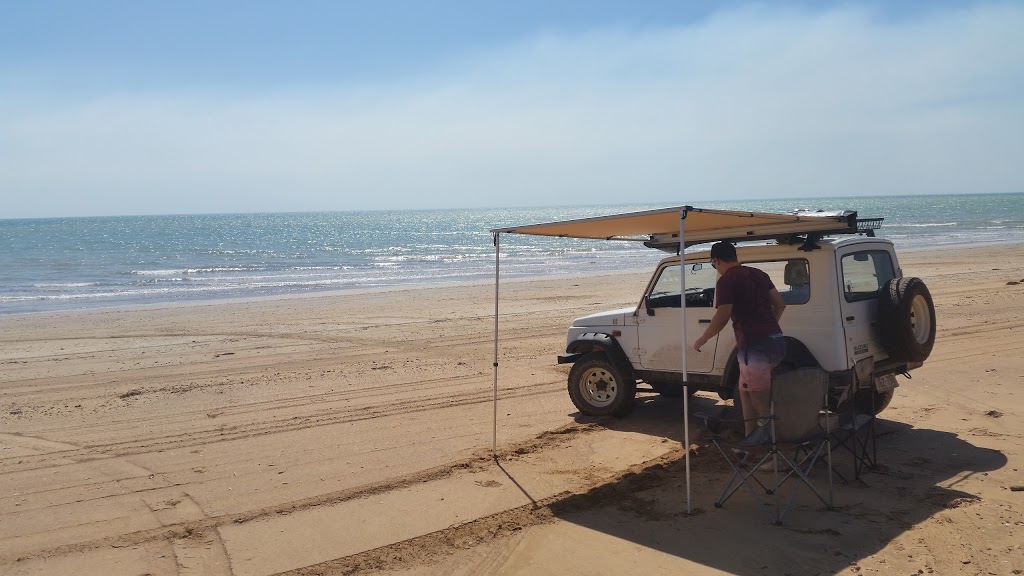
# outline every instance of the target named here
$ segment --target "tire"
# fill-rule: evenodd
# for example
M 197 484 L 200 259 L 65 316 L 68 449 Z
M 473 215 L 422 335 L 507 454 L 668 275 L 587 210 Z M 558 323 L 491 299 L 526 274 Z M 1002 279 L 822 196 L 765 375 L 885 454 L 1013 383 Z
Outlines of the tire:
M 738 387 L 739 377 L 739 368 L 737 354 L 737 350 L 733 349 L 727 361 L 722 378 L 722 386 L 719 396 L 724 400 L 732 400 L 732 411 L 726 413 L 730 419 L 742 419 L 743 415 L 740 395 Z M 740 426 L 742 429 L 742 422 Z
M 918 278 L 895 278 L 889 281 L 881 291 L 878 304 L 879 338 L 890 359 L 906 362 L 923 362 L 931 353 L 934 343 L 936 331 L 936 320 L 933 300 L 924 282 Z
M 889 405 L 894 395 L 895 389 L 879 392 L 872 390 L 859 390 L 854 399 L 855 404 L 855 408 L 858 413 L 878 415 Z
M 857 391 L 854 397 L 854 408 L 858 413 L 878 415 L 881 412 L 889 405 L 894 395 L 895 390 L 898 385 L 894 374 L 881 375 L 875 379 L 875 385 L 867 389 L 861 389 Z M 886 380 L 884 388 L 888 388 L 883 392 L 879 392 L 876 387 L 880 380 Z
M 744 416 L 742 405 L 741 396 L 738 389 L 734 389 L 732 400 L 733 406 L 733 412 L 730 417 L 738 420 L 742 420 Z M 744 424 L 740 421 L 739 428 L 744 428 Z
M 608 359 L 606 354 L 599 352 L 592 352 L 583 356 L 573 365 L 568 378 L 568 393 L 573 403 L 581 413 L 592 416 L 623 416 L 632 410 L 636 393 L 636 381 L 623 370 Z
M 723 371 L 721 383 L 719 390 L 719 397 L 725 400 L 733 399 L 737 396 L 739 373 L 739 368 L 737 354 L 735 347 L 731 352 L 727 360 L 726 365 Z

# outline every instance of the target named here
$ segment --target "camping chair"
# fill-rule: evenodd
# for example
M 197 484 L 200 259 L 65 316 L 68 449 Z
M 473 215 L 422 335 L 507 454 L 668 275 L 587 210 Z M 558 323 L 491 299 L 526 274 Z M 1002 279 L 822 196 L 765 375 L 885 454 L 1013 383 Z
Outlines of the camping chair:
M 847 397 L 839 399 L 838 404 L 844 404 L 848 407 L 834 416 L 839 417 L 834 420 L 836 425 L 831 427 L 830 432 L 833 442 L 832 449 L 848 452 L 853 458 L 853 478 L 859 480 L 865 468 L 877 468 L 877 456 L 875 424 L 876 419 L 874 401 L 873 380 L 865 386 L 861 384 L 860 389 L 868 391 L 866 397 L 870 398 L 870 406 L 859 407 L 855 401 L 858 384 L 854 381 L 844 393 Z M 845 476 L 837 470 L 832 470 L 842 481 L 847 482 Z M 866 408 L 869 412 L 861 412 L 859 408 Z
M 831 429 L 822 429 L 820 415 L 824 409 L 827 413 L 829 382 L 828 373 L 818 368 L 800 368 L 774 376 L 771 388 L 770 415 L 758 419 L 759 427 L 744 439 L 730 442 L 717 432 L 720 421 L 705 417 L 713 442 L 732 469 L 733 473 L 715 504 L 718 509 L 744 486 L 775 525 L 781 525 L 784 516 L 793 503 L 801 485 L 807 486 L 828 509 L 832 510 L 832 494 Z M 827 500 L 809 476 L 822 457 L 827 461 L 828 483 Z M 785 503 L 780 502 L 780 489 L 791 479 L 794 484 Z M 763 468 L 771 467 L 772 478 L 766 477 Z M 772 504 L 761 495 L 771 496 Z M 762 451 L 764 455 L 757 459 L 756 454 Z

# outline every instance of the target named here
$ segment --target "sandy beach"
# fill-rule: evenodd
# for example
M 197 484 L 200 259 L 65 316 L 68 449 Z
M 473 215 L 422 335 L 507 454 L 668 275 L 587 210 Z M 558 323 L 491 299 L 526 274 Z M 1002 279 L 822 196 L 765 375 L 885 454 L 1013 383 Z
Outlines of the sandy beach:
M 636 303 L 648 277 L 623 274 L 502 282 L 497 461 L 492 460 L 494 285 L 480 284 L 216 304 L 0 316 L 0 574 L 172 575 L 371 574 L 431 575 L 524 574 L 1024 574 L 1024 254 L 1018 245 L 901 253 L 903 273 L 925 279 L 935 301 L 939 333 L 929 362 L 900 383 L 894 401 L 878 420 L 878 468 L 849 483 L 836 482 L 834 511 L 802 497 L 782 527 L 771 526 L 750 498 L 738 496 L 721 510 L 712 505 L 729 471 L 695 419 L 690 431 L 694 513 L 687 516 L 681 400 L 641 392 L 635 412 L 625 419 L 581 419 L 564 390 L 568 367 L 555 364 L 569 322 L 579 315 Z M 712 407 L 721 400 L 703 392 L 692 401 L 692 410 Z

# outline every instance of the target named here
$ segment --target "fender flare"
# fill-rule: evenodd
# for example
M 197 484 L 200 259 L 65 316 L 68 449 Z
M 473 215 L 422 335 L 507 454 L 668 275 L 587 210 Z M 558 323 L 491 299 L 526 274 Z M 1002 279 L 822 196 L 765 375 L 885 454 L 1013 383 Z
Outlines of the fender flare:
M 782 370 L 789 370 L 807 367 L 820 367 L 820 364 L 804 343 L 793 337 L 786 336 L 786 353 L 784 358 L 777 369 Z
M 633 377 L 633 367 L 627 356 L 616 339 L 609 334 L 597 332 L 589 332 L 582 334 L 567 345 L 566 352 L 573 355 L 591 352 L 602 352 L 623 371 L 624 375 L 628 377 Z

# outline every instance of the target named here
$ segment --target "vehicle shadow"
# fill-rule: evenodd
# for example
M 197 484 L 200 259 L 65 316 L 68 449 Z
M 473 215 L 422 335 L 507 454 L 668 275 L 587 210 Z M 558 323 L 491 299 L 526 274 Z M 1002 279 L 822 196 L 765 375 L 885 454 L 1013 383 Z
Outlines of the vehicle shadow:
M 999 451 L 975 446 L 953 433 L 920 428 L 880 418 L 877 422 L 878 466 L 853 482 L 834 481 L 834 509 L 828 510 L 804 488 L 782 526 L 774 526 L 749 494 L 737 494 L 720 509 L 712 506 L 732 472 L 710 440 L 700 420 L 690 416 L 691 467 L 691 514 L 687 514 L 685 467 L 681 449 L 677 457 L 636 469 L 614 481 L 554 503 L 550 509 L 562 520 L 732 574 L 834 574 L 878 552 L 919 523 L 947 509 L 970 506 L 981 498 L 956 488 L 968 477 L 1007 466 L 1007 457 Z M 612 430 L 641 433 L 682 442 L 683 400 L 640 395 L 633 416 L 621 419 L 593 419 L 577 415 L 577 421 L 596 423 Z M 690 400 L 690 412 L 716 412 L 722 406 L 710 398 L 695 397 Z M 840 464 L 845 454 L 837 450 L 833 455 Z M 824 468 L 816 474 L 824 478 Z

